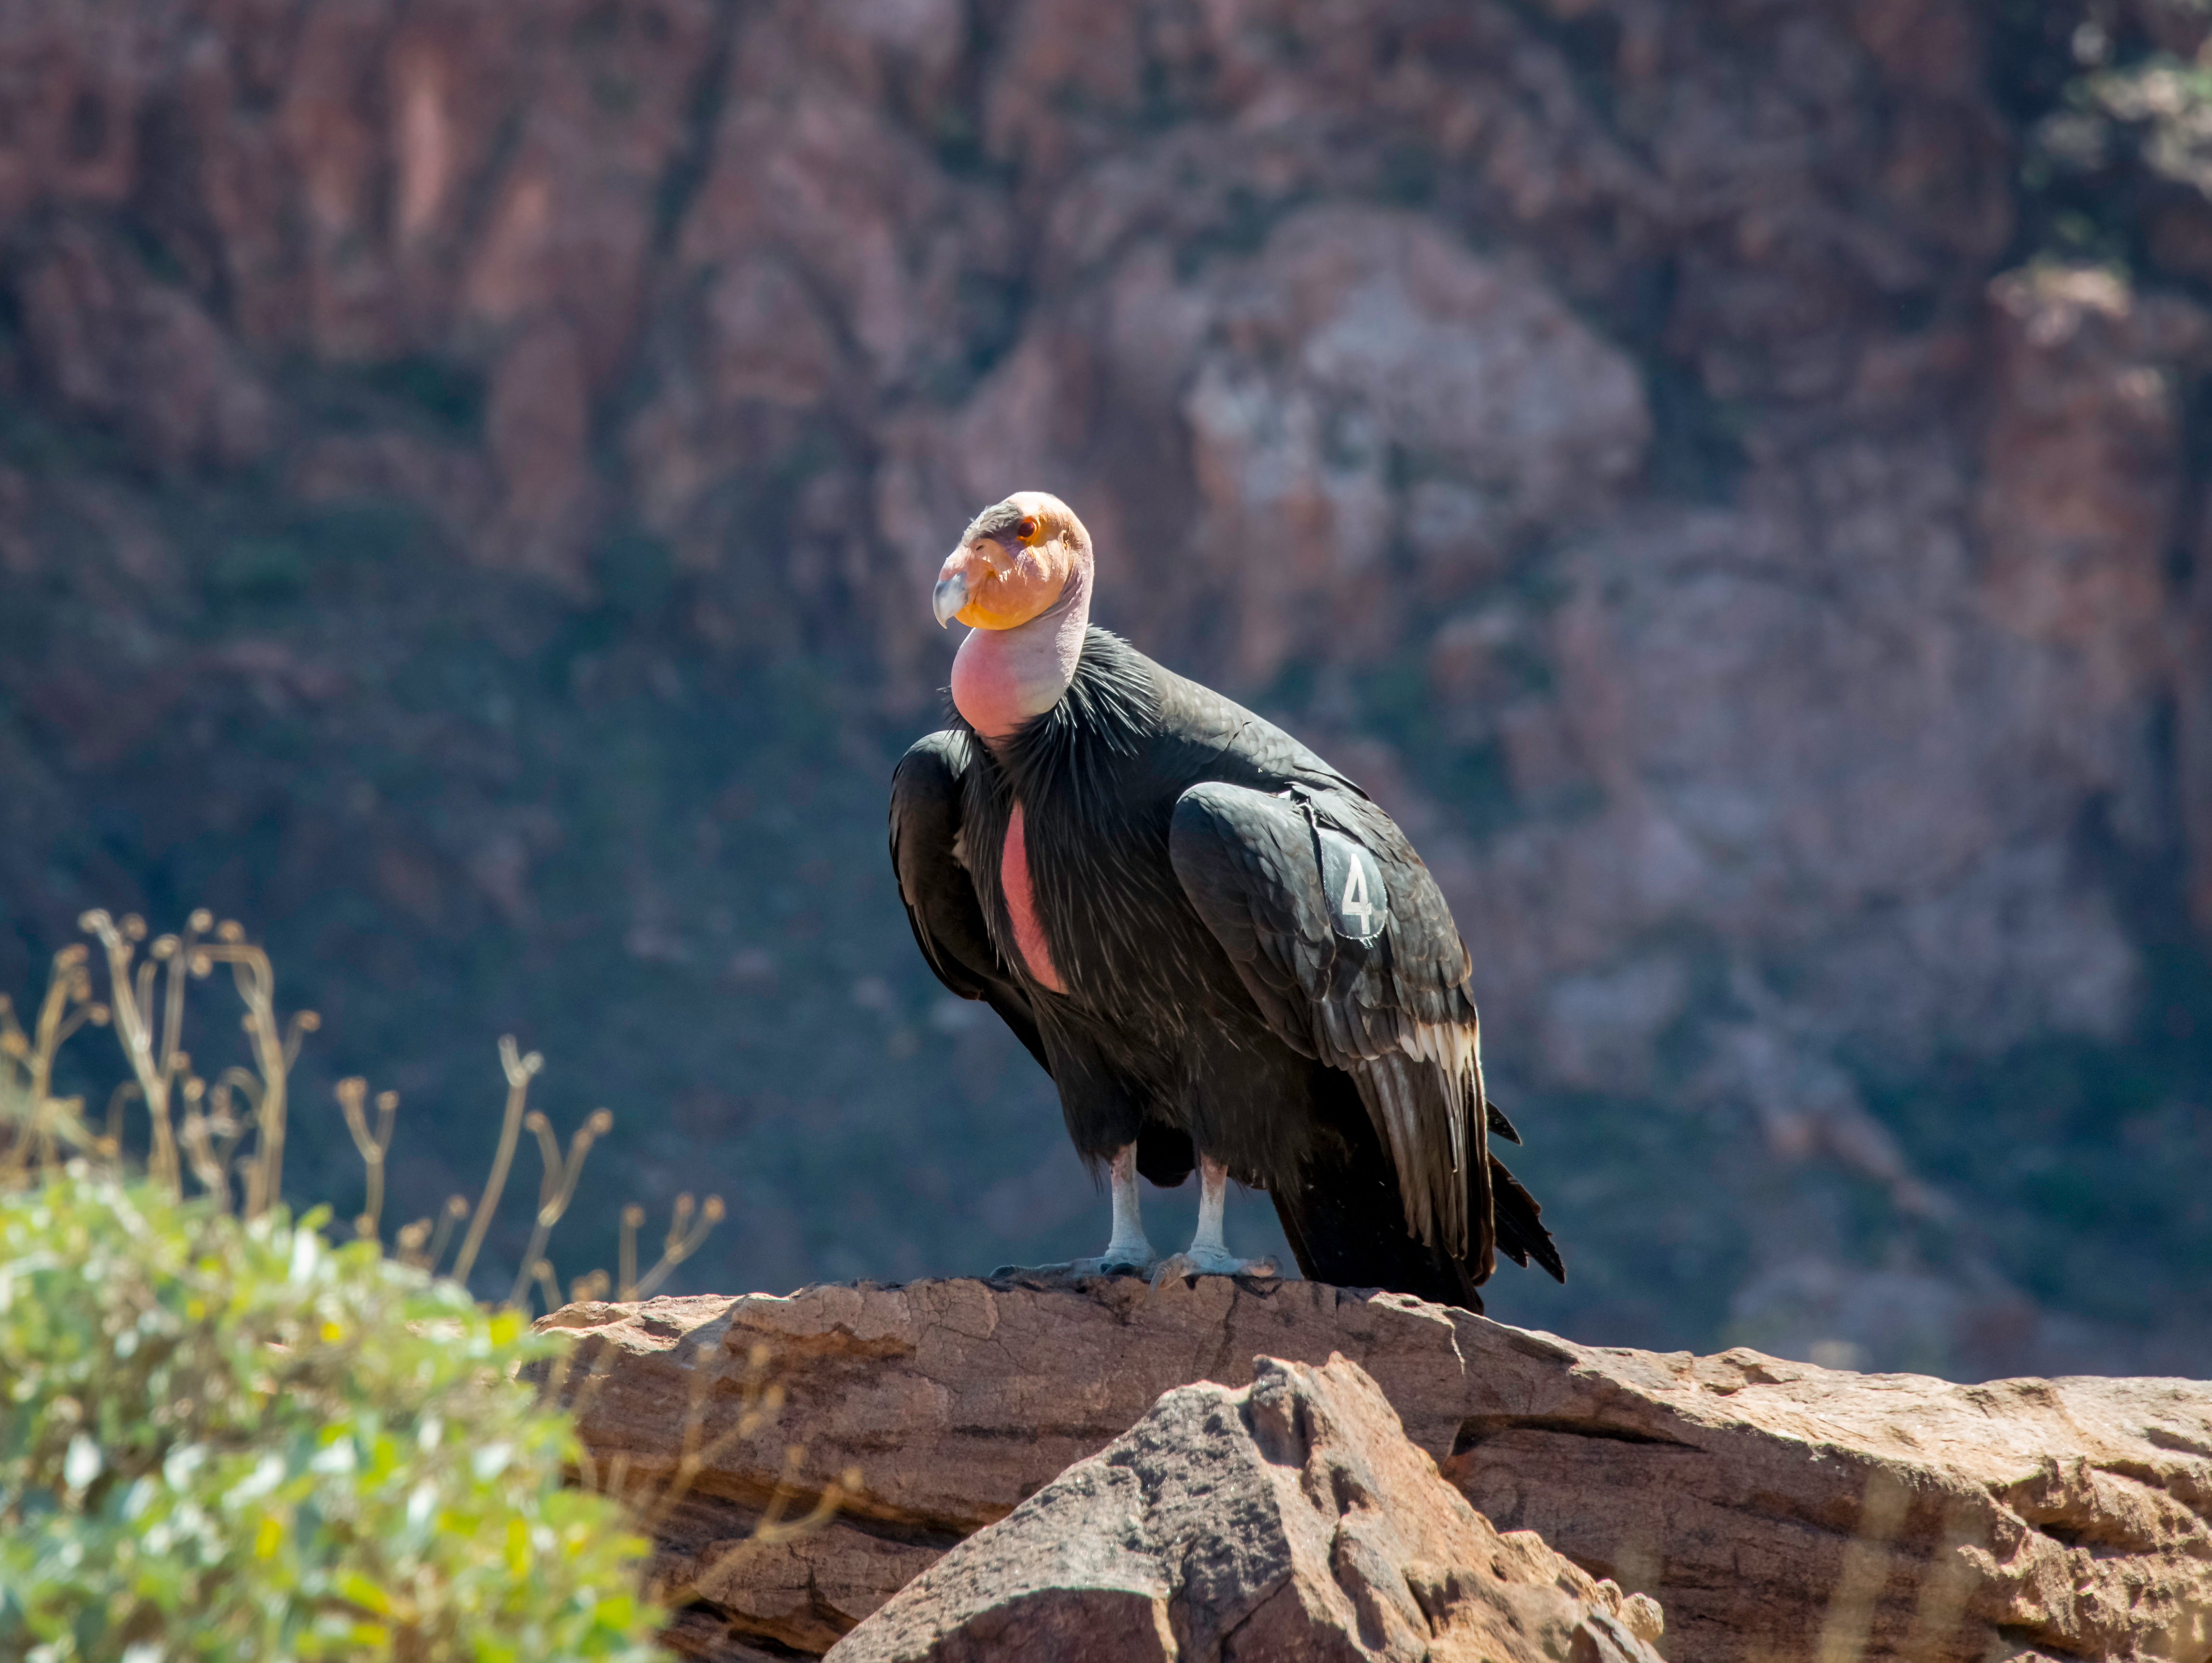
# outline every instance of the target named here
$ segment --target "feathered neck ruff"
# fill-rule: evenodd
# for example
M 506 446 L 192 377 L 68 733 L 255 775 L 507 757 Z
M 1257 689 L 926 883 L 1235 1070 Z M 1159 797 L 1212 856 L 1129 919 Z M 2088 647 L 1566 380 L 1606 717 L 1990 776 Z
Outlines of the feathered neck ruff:
M 1122 638 L 1095 624 L 1085 630 L 1079 657 L 1066 691 L 1050 709 L 1027 720 L 994 746 L 984 743 L 972 725 L 953 708 L 951 722 L 971 736 L 974 752 L 1001 789 L 1035 801 L 1069 791 L 1083 796 L 1098 784 L 1085 763 L 1102 752 L 1123 758 L 1135 754 L 1158 722 L 1160 697 L 1147 661 Z

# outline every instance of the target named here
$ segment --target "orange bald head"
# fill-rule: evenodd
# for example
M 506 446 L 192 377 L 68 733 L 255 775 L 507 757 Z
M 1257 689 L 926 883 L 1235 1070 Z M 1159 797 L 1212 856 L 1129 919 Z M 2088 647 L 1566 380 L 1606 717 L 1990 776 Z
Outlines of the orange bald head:
M 935 588 L 934 610 L 941 625 L 955 618 L 976 629 L 1009 630 L 1053 608 L 1080 572 L 1087 571 L 1093 557 L 1089 533 L 1070 508 L 1049 493 L 1022 490 L 981 513 L 968 527 L 957 548 L 944 564 Z

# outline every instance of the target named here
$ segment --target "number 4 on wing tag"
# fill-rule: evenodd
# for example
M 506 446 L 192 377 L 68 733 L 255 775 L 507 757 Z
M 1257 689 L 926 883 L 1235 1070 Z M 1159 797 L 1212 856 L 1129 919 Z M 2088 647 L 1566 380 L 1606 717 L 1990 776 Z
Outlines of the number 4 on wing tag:
M 1370 921 L 1376 910 L 1369 902 L 1364 864 L 1355 858 L 1352 864 L 1340 910 L 1347 923 L 1357 921 L 1358 929 L 1347 932 L 1362 937 L 1371 933 Z
M 1324 892 L 1332 916 L 1332 924 L 1336 935 L 1365 944 L 1381 935 L 1388 923 L 1388 900 L 1378 867 L 1370 853 L 1341 834 L 1325 827 L 1319 830 Z

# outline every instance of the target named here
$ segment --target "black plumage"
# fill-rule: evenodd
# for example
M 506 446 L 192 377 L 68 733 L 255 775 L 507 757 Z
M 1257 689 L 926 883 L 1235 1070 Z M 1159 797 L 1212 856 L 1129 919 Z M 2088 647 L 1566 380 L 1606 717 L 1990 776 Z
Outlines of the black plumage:
M 1070 1136 L 1086 1160 L 1103 1162 L 1133 1141 L 1139 1172 L 1157 1184 L 1180 1183 L 1201 1150 L 1242 1183 L 1267 1191 L 1304 1274 L 1342 1285 L 1381 1287 L 1476 1309 L 1496 1252 L 1565 1276 L 1537 1204 L 1488 1150 L 1489 1134 L 1519 1140 L 1484 1095 L 1467 950 L 1433 879 L 1397 826 L 1357 785 L 1282 730 L 1092 627 L 1065 695 L 993 749 L 963 720 L 913 746 L 895 772 L 890 813 L 891 859 L 918 944 L 951 992 L 989 1002 L 1056 1081 Z M 1016 802 L 1020 803 L 1035 908 L 1065 993 L 1039 984 L 1016 946 L 1000 858 Z

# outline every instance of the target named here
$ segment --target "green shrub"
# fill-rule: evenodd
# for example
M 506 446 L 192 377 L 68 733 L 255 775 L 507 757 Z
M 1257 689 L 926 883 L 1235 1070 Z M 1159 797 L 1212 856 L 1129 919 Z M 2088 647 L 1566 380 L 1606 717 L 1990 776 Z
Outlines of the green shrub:
M 520 1365 L 554 1351 L 514 1311 L 483 1312 L 456 1285 L 382 1256 L 371 1241 L 334 1246 L 319 1234 L 320 1212 L 294 1225 L 279 1209 L 243 1222 L 204 1199 L 179 1202 L 163 1185 L 100 1175 L 81 1164 L 0 1197 L 0 1657 L 54 1663 L 73 1659 L 510 1659 L 653 1658 L 657 1612 L 637 1593 L 641 1542 L 609 1499 L 563 1485 L 563 1465 L 575 1449 L 569 1423 L 513 1378 Z

